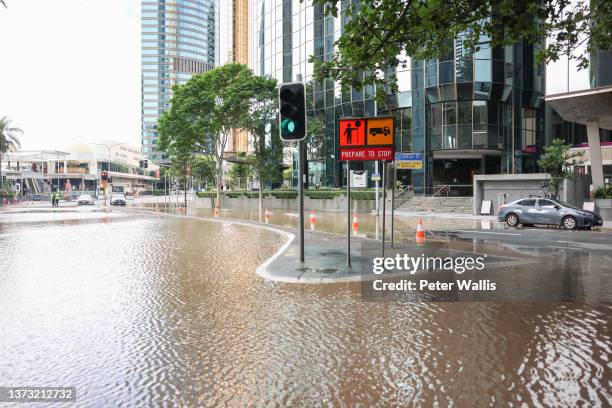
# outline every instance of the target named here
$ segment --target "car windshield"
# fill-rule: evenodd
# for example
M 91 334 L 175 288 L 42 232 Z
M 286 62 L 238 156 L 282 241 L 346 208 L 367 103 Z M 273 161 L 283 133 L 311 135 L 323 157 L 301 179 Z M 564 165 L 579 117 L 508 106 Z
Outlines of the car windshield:
M 583 210 L 579 208 L 564 202 L 556 199 L 552 199 L 550 200 L 564 207 L 582 211 Z

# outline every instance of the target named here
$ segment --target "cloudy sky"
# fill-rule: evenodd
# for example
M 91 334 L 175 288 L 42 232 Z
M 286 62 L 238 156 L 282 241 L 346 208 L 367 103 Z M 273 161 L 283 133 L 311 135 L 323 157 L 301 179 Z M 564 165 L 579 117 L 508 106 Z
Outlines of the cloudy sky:
M 8 8 L 0 7 L 0 116 L 8 116 L 25 132 L 21 138 L 23 149 L 61 149 L 75 141 L 94 141 L 104 139 L 114 139 L 140 145 L 140 0 L 5 0 Z

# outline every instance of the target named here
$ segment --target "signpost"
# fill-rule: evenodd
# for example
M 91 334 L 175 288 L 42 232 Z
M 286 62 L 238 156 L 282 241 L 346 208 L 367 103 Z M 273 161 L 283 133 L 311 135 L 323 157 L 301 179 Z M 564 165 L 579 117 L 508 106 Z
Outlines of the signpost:
M 339 131 L 340 161 L 346 161 L 347 175 L 347 216 L 348 220 L 347 239 L 347 266 L 351 266 L 350 248 L 351 214 L 350 185 L 350 161 L 383 161 L 382 176 L 383 193 L 382 256 L 384 256 L 385 236 L 386 181 L 385 183 L 386 163 L 394 160 L 394 117 L 375 117 L 373 118 L 348 118 L 339 120 Z M 380 175 L 376 174 L 372 176 L 372 180 L 380 180 Z
M 423 153 L 395 153 L 395 163 L 397 169 L 423 169 Z

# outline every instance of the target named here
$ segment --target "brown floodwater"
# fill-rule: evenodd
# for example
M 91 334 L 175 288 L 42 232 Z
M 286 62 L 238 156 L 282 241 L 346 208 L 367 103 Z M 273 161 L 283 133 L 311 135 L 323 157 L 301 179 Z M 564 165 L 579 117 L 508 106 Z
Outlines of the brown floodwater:
M 530 406 L 609 406 L 612 402 L 610 304 L 546 303 L 541 304 L 364 302 L 358 288 L 350 285 L 305 285 L 269 283 L 256 276 L 254 269 L 278 249 L 284 238 L 270 230 L 224 222 L 99 212 L 96 220 L 90 214 L 65 221 L 60 213 L 53 219 L 5 222 L 10 216 L 0 215 L 0 372 L 1 386 L 77 386 L 77 406 L 449 406 L 525 405 Z

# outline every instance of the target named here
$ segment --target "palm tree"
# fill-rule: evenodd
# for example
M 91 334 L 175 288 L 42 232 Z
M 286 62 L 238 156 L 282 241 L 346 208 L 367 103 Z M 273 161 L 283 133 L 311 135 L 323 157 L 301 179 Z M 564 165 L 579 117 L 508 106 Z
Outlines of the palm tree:
M 16 136 L 17 133 L 24 133 L 21 129 L 11 126 L 11 119 L 5 116 L 0 119 L 0 185 L 2 185 L 2 176 L 1 169 L 2 155 L 10 151 L 14 151 L 21 147 L 19 139 Z

